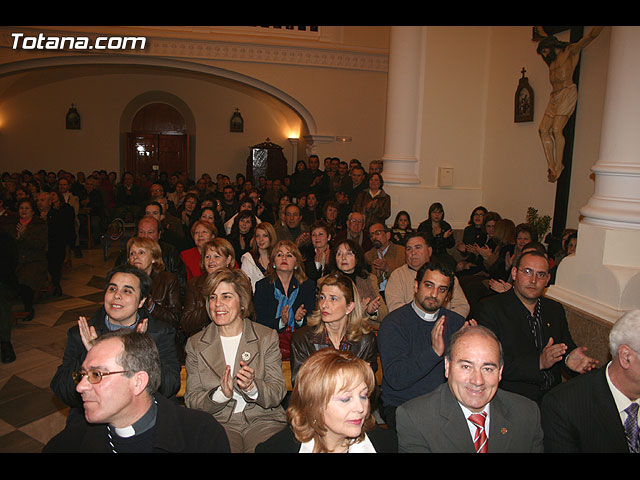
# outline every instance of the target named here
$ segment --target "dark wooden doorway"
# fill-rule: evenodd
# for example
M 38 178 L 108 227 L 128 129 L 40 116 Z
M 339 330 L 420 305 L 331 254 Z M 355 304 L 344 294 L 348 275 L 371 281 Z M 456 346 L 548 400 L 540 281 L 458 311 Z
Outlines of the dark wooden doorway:
M 154 171 L 172 173 L 176 171 L 183 171 L 189 173 L 189 137 L 184 119 L 178 111 L 169 105 L 160 103 L 154 103 L 143 107 L 135 116 L 132 122 L 131 132 L 126 134 L 125 169 L 137 175 Z

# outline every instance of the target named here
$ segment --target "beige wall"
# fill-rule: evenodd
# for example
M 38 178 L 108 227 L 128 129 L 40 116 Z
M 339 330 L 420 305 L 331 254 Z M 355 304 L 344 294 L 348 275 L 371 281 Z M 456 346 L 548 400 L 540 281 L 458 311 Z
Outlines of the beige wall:
M 399 201 L 395 210 L 408 209 L 416 226 L 425 217 L 428 206 L 436 200 L 444 204 L 447 219 L 454 227 L 463 228 L 473 208 L 483 205 L 518 223 L 525 221 L 527 208 L 532 205 L 542 215 L 553 215 L 557 185 L 548 182 L 546 176 L 546 162 L 538 134 L 538 127 L 549 96 L 548 68 L 536 52 L 536 45 L 531 39 L 532 27 L 430 27 L 426 29 L 424 86 L 419 172 L 420 186 L 387 187 Z M 567 226 L 577 226 L 580 209 L 594 192 L 590 169 L 597 159 L 608 53 L 608 30 L 582 54 L 579 106 L 577 110 L 576 135 Z M 534 92 L 534 122 L 514 123 L 514 97 L 523 66 Z M 438 187 L 438 167 L 453 167 L 454 182 L 452 187 Z
M 366 164 L 384 153 L 387 72 L 383 69 L 321 66 L 300 63 L 193 58 L 193 64 L 223 69 L 234 75 L 241 74 L 289 97 L 307 111 L 315 129 L 311 133 L 288 105 L 263 91 L 199 72 L 178 72 L 150 67 L 95 67 L 83 66 L 36 70 L 25 74 L 0 76 L 0 156 L 1 170 L 19 168 L 120 169 L 120 123 L 127 106 L 140 95 L 154 90 L 177 98 L 192 115 L 196 137 L 195 174 L 243 171 L 249 147 L 268 138 L 282 146 L 292 168 L 292 151 L 287 138 L 291 131 L 321 136 L 325 142 L 312 145 L 321 157 L 360 158 Z M 423 100 L 419 125 L 419 186 L 386 186 L 394 200 L 394 213 L 401 208 L 410 210 L 415 224 L 422 220 L 431 201 L 443 201 L 449 221 L 457 227 L 464 226 L 473 207 L 482 204 L 519 223 L 524 220 L 527 206 L 534 206 L 543 214 L 553 214 L 555 186 L 546 181 L 546 165 L 537 130 L 550 90 L 547 68 L 535 51 L 535 43 L 531 41 L 531 27 L 426 27 Z M 597 159 L 608 50 L 608 29 L 583 54 L 568 226 L 577 226 L 578 212 L 593 192 L 589 169 Z M 342 49 L 349 53 L 383 55 L 389 39 L 389 27 L 336 27 L 312 47 L 334 54 Z M 535 93 L 535 122 L 513 123 L 514 95 L 523 66 Z M 77 104 L 84 124 L 81 131 L 64 130 L 64 116 L 71 102 Z M 245 120 L 245 133 L 229 134 L 228 122 L 235 108 L 239 108 Z M 438 188 L 437 172 L 440 166 L 454 167 L 454 187 Z M 0 61 L 29 60 L 28 54 L 0 48 Z M 301 142 L 298 157 L 305 158 L 312 146 Z M 336 143 L 335 136 L 352 137 L 349 143 Z

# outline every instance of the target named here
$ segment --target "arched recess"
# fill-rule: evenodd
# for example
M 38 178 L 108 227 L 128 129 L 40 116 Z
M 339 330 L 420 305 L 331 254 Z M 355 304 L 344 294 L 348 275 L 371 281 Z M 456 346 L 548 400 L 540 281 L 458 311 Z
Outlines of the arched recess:
M 131 137 L 136 135 L 131 129 L 137 114 L 146 107 L 155 104 L 162 104 L 172 108 L 180 115 L 184 122 L 184 132 L 185 138 L 181 139 L 168 137 L 152 139 L 148 136 L 147 140 L 158 147 L 158 142 L 167 141 L 173 144 L 184 141 L 185 145 L 180 147 L 186 157 L 186 163 L 184 167 L 176 168 L 170 167 L 174 171 L 178 169 L 193 173 L 195 165 L 195 150 L 196 128 L 195 118 L 189 106 L 178 97 L 170 93 L 162 91 L 150 91 L 139 95 L 131 100 L 123 110 L 120 120 L 120 133 L 121 145 L 120 166 L 122 171 L 132 168 L 130 164 L 133 160 L 131 150 L 136 142 L 135 138 Z M 166 132 L 157 131 L 144 133 L 159 135 Z M 157 162 L 161 170 L 166 169 L 163 162 Z M 141 139 L 138 143 L 144 143 L 145 139 Z
M 291 109 L 300 120 L 302 125 L 300 131 L 306 133 L 303 137 L 308 147 L 321 137 L 318 133 L 315 119 L 309 110 L 299 101 L 284 91 L 259 79 L 247 75 L 222 68 L 190 61 L 139 55 L 115 55 L 111 56 L 91 55 L 64 55 L 62 56 L 24 60 L 0 65 L 0 77 L 40 70 L 50 69 L 59 71 L 65 67 L 100 66 L 127 67 L 148 67 L 157 68 L 163 71 L 188 72 L 225 79 L 264 93 Z M 123 112 L 119 133 L 121 139 L 127 127 L 122 125 L 127 122 L 139 106 L 136 102 L 144 103 L 144 96 L 157 94 L 160 92 L 149 92 L 133 100 L 129 106 L 132 111 Z M 180 99 L 174 98 L 173 106 L 177 108 L 181 107 L 189 126 L 195 132 L 195 122 L 189 110 Z M 195 173 L 195 147 L 194 143 L 195 133 L 193 133 L 190 151 L 191 156 L 189 170 Z M 124 142 L 120 140 L 120 167 L 124 168 Z
M 214 66 L 201 64 L 195 62 L 147 56 L 129 55 L 115 56 L 103 56 L 97 55 L 79 56 L 65 56 L 33 59 L 8 63 L 0 66 L 0 76 L 8 75 L 38 69 L 65 66 L 89 65 L 152 66 L 164 69 L 173 69 L 200 73 L 233 80 L 260 90 L 278 99 L 291 108 L 300 118 L 304 124 L 308 133 L 312 136 L 317 135 L 317 128 L 315 120 L 310 111 L 299 101 L 287 93 L 263 81 L 244 74 Z

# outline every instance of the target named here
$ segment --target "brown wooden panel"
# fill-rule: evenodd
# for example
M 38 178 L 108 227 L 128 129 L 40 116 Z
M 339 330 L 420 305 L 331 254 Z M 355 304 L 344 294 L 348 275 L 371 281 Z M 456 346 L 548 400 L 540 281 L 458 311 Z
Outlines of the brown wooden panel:
M 144 107 L 137 112 L 132 122 L 132 131 L 137 132 L 144 132 L 162 134 L 186 134 L 187 130 L 185 121 L 181 114 L 176 109 L 169 105 L 160 103 L 154 103 Z

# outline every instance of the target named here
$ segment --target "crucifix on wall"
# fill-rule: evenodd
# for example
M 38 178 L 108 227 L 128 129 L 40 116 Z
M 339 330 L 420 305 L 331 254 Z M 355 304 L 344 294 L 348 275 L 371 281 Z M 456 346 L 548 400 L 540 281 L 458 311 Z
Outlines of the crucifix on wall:
M 568 208 L 575 127 L 575 115 L 580 68 L 579 63 L 581 50 L 599 35 L 603 27 L 594 27 L 585 37 L 583 26 L 542 26 L 533 28 L 533 40 L 538 42 L 537 51 L 549 68 L 549 79 L 552 86 L 552 90 L 548 104 L 539 127 L 539 131 L 547 164 L 547 178 L 549 182 L 556 182 L 556 193 L 552 232 L 547 238 L 549 244 L 558 242 L 566 225 Z M 559 41 L 555 36 L 569 30 L 570 37 L 568 42 Z
M 574 77 L 582 49 L 591 43 L 600 33 L 603 27 L 593 27 L 588 34 L 576 41 L 564 42 L 557 39 L 553 34 L 546 31 L 550 27 L 535 27 L 540 38 L 537 51 L 549 67 L 549 79 L 552 86 L 552 91 L 539 128 L 540 135 L 548 166 L 548 182 L 556 182 L 564 169 L 563 161 L 565 142 L 563 131 L 575 109 L 577 101 L 577 82 L 574 82 Z

